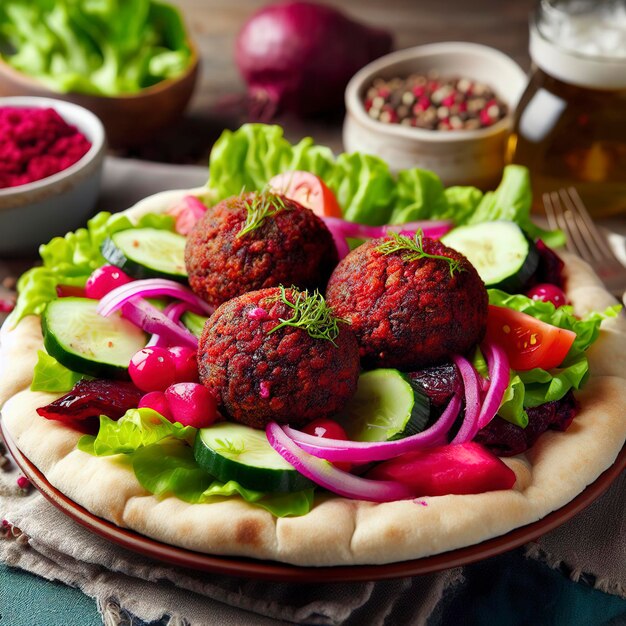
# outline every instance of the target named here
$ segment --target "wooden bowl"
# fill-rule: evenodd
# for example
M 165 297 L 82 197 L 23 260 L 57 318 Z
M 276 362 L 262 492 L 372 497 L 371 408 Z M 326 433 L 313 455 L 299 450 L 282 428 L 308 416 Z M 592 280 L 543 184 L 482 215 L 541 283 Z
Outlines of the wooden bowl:
M 175 78 L 164 80 L 135 94 L 116 96 L 103 96 L 75 93 L 60 93 L 50 89 L 35 79 L 16 70 L 8 64 L 0 60 L 0 96 L 33 96 L 54 98 L 71 102 L 88 109 L 98 116 L 105 126 L 109 147 L 116 149 L 137 146 L 153 138 L 159 131 L 175 122 L 182 114 L 192 94 L 197 79 L 199 60 L 195 47 L 191 45 L 191 61 L 184 73 Z

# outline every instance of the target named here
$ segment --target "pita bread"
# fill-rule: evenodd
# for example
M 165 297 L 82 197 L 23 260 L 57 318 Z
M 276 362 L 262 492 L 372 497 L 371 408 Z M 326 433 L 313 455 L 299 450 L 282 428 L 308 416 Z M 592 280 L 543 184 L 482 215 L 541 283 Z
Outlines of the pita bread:
M 380 564 L 424 557 L 481 542 L 537 520 L 568 503 L 613 464 L 626 439 L 626 319 L 623 315 L 603 322 L 600 338 L 589 351 L 591 375 L 587 384 L 577 395 L 582 409 L 566 433 L 547 431 L 527 453 L 504 461 L 517 473 L 515 489 L 484 494 L 419 498 L 424 504 L 406 501 L 379 504 L 350 500 L 326 494 L 318 494 L 313 509 L 305 516 L 277 519 L 268 512 L 235 497 L 204 504 L 189 504 L 172 497 L 157 499 L 138 484 L 131 467 L 119 457 L 96 458 L 75 449 L 79 434 L 56 422 L 39 417 L 34 409 L 55 399 L 57 395 L 29 391 L 37 349 L 43 349 L 39 318 L 27 317 L 14 329 L 2 329 L 0 352 L 0 402 L 4 426 L 23 453 L 42 471 L 53 486 L 96 515 L 165 543 L 209 554 L 253 557 L 306 566 Z M 588 266 L 576 258 L 565 254 L 569 297 L 577 313 L 582 314 L 616 303 Z M 127 212 L 134 219 L 147 212 L 162 211 L 179 197 L 194 192 L 181 190 L 148 197 Z

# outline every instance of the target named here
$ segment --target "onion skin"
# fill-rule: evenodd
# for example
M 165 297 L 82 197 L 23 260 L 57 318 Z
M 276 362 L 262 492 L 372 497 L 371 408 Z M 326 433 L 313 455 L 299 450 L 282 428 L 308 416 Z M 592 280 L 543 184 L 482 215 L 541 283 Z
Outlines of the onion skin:
M 252 16 L 245 24 L 237 37 L 235 54 L 237 66 L 247 84 L 252 103 L 265 106 L 261 117 L 268 119 L 280 111 L 288 111 L 304 116 L 326 113 L 342 109 L 345 86 L 351 77 L 366 64 L 391 50 L 393 41 L 390 32 L 353 21 L 343 13 L 331 7 L 308 2 L 287 2 L 264 7 Z

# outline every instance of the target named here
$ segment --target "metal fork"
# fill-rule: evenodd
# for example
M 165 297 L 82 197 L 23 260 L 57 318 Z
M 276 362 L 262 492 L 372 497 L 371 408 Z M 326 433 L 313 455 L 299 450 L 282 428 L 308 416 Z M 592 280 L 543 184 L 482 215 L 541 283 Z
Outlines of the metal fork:
M 543 201 L 547 218 L 550 228 L 563 230 L 567 237 L 566 246 L 567 250 L 579 256 L 591 265 L 611 293 L 621 298 L 626 288 L 626 268 L 617 258 L 613 252 L 607 239 L 600 232 L 594 223 L 575 188 L 570 188 L 543 194 Z

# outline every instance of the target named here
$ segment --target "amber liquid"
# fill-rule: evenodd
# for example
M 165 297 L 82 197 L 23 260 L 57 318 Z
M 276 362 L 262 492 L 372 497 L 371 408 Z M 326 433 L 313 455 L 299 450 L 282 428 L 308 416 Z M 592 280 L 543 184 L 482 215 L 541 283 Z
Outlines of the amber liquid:
M 513 130 L 507 145 L 507 162 L 522 164 L 530 168 L 533 191 L 533 210 L 543 212 L 542 194 L 572 185 L 576 187 L 592 216 L 601 217 L 626 213 L 626 90 L 614 91 L 590 89 L 566 84 L 538 70 L 534 74 L 517 108 Z

